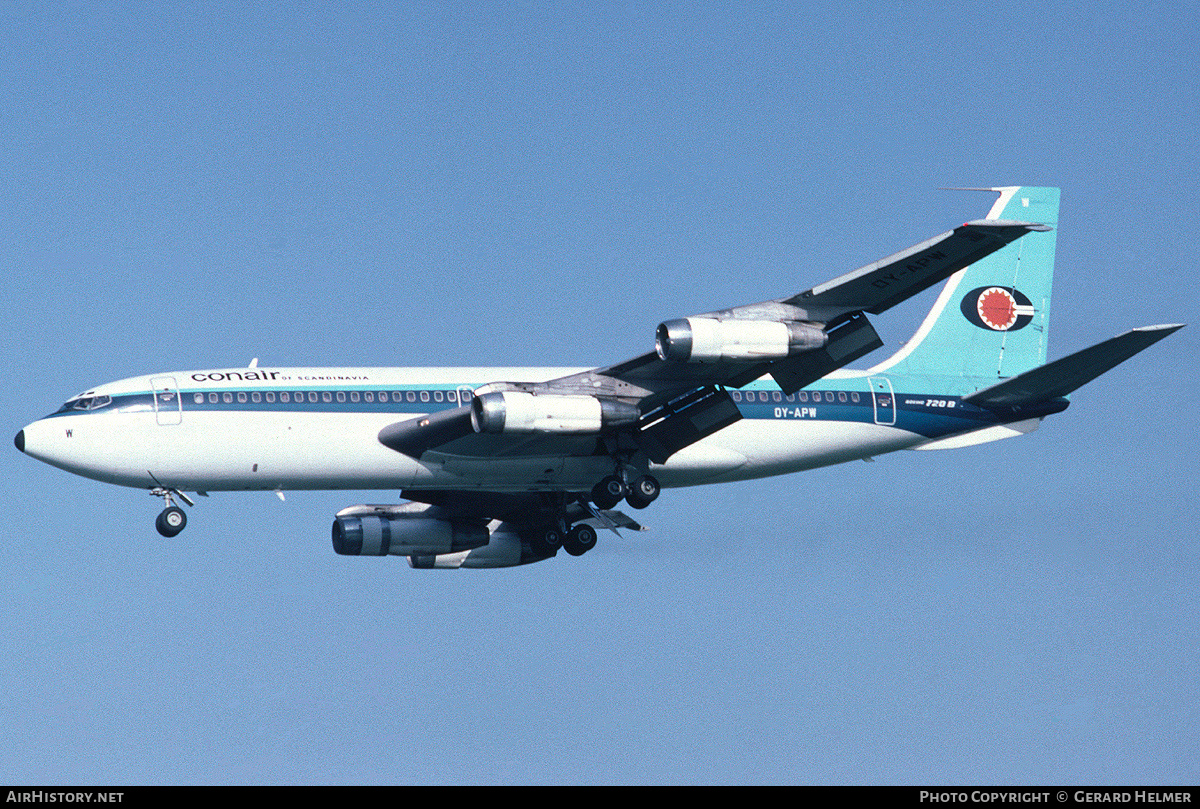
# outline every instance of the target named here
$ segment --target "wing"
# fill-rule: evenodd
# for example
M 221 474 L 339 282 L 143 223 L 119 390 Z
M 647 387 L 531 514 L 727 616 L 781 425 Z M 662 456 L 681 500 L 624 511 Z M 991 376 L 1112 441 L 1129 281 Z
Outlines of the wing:
M 429 504 L 437 510 L 429 514 L 440 519 L 466 519 L 487 520 L 496 519 L 521 527 L 552 525 L 561 514 L 569 524 L 586 521 L 597 527 L 612 530 L 623 528 L 641 532 L 649 529 L 619 510 L 592 510 L 585 501 L 564 502 L 544 492 L 530 492 L 510 493 L 456 490 L 405 490 L 400 495 L 407 500 Z
M 657 329 L 656 350 L 617 364 L 545 382 L 496 381 L 477 390 L 472 404 L 388 426 L 378 436 L 384 445 L 417 459 L 432 449 L 444 454 L 479 457 L 608 455 L 621 448 L 641 450 L 654 462 L 663 463 L 675 452 L 737 421 L 741 416 L 726 388 L 739 388 L 769 373 L 786 393 L 792 393 L 883 345 L 865 313 L 878 313 L 922 291 L 1029 232 L 1050 230 L 1044 224 L 978 219 L 806 291 L 786 297 L 662 323 Z

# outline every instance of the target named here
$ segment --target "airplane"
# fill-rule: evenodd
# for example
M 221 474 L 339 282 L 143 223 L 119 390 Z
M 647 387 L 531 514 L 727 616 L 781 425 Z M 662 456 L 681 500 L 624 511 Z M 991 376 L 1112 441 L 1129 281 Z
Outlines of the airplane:
M 1138 328 L 1047 364 L 1046 360 L 1059 189 L 1013 186 L 984 189 L 999 195 L 987 215 L 795 295 L 662 322 L 656 329 L 654 351 L 602 368 L 259 368 L 256 359 L 249 367 L 158 373 L 88 389 L 16 434 L 15 445 L 23 453 L 70 472 L 108 483 L 147 490 L 165 501 L 155 525 L 165 538 L 179 535 L 188 519 L 176 501 L 195 506 L 187 492 L 274 490 L 396 489 L 408 503 L 351 506 L 337 513 L 332 526 L 333 550 L 342 555 L 406 557 L 413 568 L 498 568 L 549 560 L 561 549 L 576 557 L 595 547 L 599 530 L 642 529 L 641 524 L 616 508 L 622 501 L 634 510 L 648 507 L 664 489 L 781 475 L 906 449 L 931 450 L 970 446 L 1029 433 L 1046 417 L 1068 408 L 1068 394 L 1183 326 L 1167 324 Z M 918 330 L 894 355 L 864 371 L 845 367 L 884 345 L 868 319 L 944 280 L 944 286 Z

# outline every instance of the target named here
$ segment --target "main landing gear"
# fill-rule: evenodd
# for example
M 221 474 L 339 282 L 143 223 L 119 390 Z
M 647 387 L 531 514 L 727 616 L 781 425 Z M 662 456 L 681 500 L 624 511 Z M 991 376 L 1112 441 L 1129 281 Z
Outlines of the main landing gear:
M 556 508 L 558 516 L 553 524 L 536 532 L 530 539 L 531 548 L 541 556 L 554 556 L 560 547 L 572 556 L 581 556 L 597 544 L 597 531 L 591 524 L 579 522 L 572 526 L 568 515 L 572 497 L 598 520 L 616 528 L 598 511 L 612 509 L 623 499 L 633 508 L 643 509 L 657 498 L 661 490 L 658 480 L 650 475 L 641 475 L 628 484 L 620 468 L 617 474 L 606 476 L 593 487 L 589 498 L 596 508 L 588 506 L 583 495 L 560 495 Z M 573 519 L 586 518 L 585 514 L 575 515 Z
M 597 544 L 597 532 L 590 524 L 580 523 L 564 530 L 565 522 L 560 521 L 560 525 L 544 529 L 533 536 L 530 544 L 538 554 L 544 556 L 554 556 L 560 548 L 573 556 L 581 556 Z
M 612 509 L 623 499 L 633 508 L 644 509 L 657 498 L 661 490 L 659 482 L 652 475 L 642 475 L 628 485 L 623 477 L 616 475 L 610 475 L 598 482 L 591 491 L 591 501 L 600 509 Z
M 166 507 L 156 518 L 155 527 L 162 536 L 169 538 L 175 537 L 186 528 L 187 517 L 183 509 L 175 505 L 173 498 L 177 497 L 190 506 L 194 506 L 194 502 L 180 491 L 163 487 L 157 487 L 149 491 L 151 495 L 163 498 Z

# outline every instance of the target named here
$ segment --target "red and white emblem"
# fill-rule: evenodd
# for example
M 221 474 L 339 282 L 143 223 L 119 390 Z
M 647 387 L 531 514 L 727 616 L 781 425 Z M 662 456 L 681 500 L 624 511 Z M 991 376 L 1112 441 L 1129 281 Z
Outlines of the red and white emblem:
M 1006 331 L 1012 329 L 1022 317 L 1030 318 L 1034 313 L 1034 307 L 1027 301 L 1018 301 L 1010 290 L 999 287 L 989 287 L 979 292 L 976 301 L 976 313 L 980 321 L 989 328 L 998 331 Z
M 981 320 L 994 330 L 1008 330 L 1016 321 L 1017 316 L 1016 311 L 1017 304 L 1015 299 L 1007 290 L 997 287 L 991 287 L 980 294 L 977 300 L 977 311 Z

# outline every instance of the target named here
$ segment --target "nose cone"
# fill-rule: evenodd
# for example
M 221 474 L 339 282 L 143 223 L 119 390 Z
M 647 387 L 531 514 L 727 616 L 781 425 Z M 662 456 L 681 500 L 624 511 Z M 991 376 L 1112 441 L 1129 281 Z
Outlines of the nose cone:
M 65 454 L 66 446 L 60 446 L 63 442 L 57 440 L 62 433 L 57 424 L 47 424 L 47 420 L 38 420 L 25 425 L 14 437 L 14 444 L 18 450 L 30 457 L 43 462 L 58 466 L 69 459 Z

